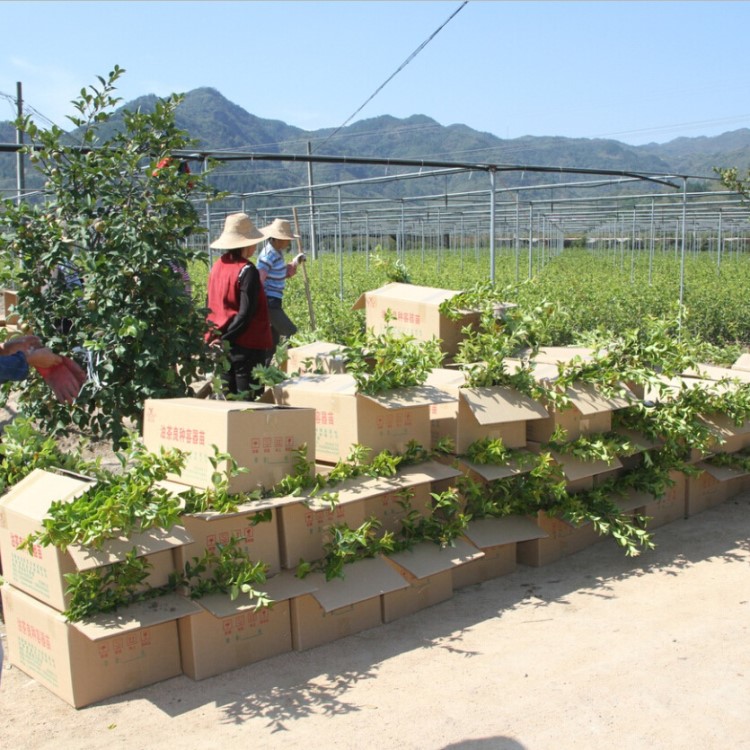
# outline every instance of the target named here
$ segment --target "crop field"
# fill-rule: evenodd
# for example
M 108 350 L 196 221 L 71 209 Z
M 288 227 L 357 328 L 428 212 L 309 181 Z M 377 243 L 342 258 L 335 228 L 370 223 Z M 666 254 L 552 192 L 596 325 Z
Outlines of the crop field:
M 609 252 L 572 248 L 547 257 L 532 256 L 530 279 L 528 252 L 521 252 L 518 257 L 507 249 L 495 254 L 495 287 L 503 292 L 504 300 L 532 308 L 546 301 L 556 306 L 549 332 L 549 345 L 584 343 L 588 333 L 600 328 L 616 334 L 639 327 L 647 316 L 680 321 L 684 339 L 710 345 L 714 359 L 731 362 L 750 341 L 750 307 L 747 300 L 750 287 L 750 256 L 735 253 L 724 255 L 719 261 L 715 253 L 691 253 L 685 257 L 682 292 L 683 310 L 679 311 L 682 259 L 674 251 L 654 254 Z M 440 251 L 412 251 L 401 254 L 377 248 L 368 255 L 364 252 L 322 253 L 317 260 L 308 260 L 307 269 L 317 328 L 312 334 L 302 273 L 288 283 L 284 306 L 300 328 L 299 339 L 341 342 L 345 336 L 364 327 L 364 313 L 350 309 L 361 293 L 400 279 L 397 272 L 405 273 L 411 283 L 447 289 L 467 290 L 490 279 L 490 259 L 488 250 Z M 206 264 L 198 263 L 191 268 L 197 304 L 205 292 Z

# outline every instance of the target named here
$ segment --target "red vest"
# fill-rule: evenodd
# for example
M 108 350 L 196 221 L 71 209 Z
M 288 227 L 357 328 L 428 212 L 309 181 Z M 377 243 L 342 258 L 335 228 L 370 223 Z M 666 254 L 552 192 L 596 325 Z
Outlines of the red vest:
M 225 253 L 216 261 L 211 270 L 208 283 L 208 306 L 210 310 L 207 319 L 223 331 L 238 312 L 240 303 L 239 274 L 246 265 L 251 266 L 246 273 L 258 274 L 257 268 L 243 258 L 237 258 L 230 253 Z M 245 329 L 234 339 L 233 343 L 248 349 L 271 349 L 273 345 L 267 301 L 263 285 L 257 280 L 258 298 L 256 310 Z

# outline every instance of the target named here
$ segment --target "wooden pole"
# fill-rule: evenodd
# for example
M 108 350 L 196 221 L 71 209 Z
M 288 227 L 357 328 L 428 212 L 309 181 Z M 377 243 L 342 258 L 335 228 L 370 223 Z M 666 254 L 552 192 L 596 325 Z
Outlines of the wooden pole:
M 305 291 L 307 300 L 309 316 L 312 330 L 316 331 L 316 324 L 314 310 L 311 296 L 309 280 L 306 265 L 306 260 L 301 263 L 303 272 Z M 295 226 L 295 232 L 297 236 L 297 244 L 298 252 L 304 252 L 301 243 L 301 235 L 300 231 L 297 211 L 296 207 L 293 207 L 293 214 Z

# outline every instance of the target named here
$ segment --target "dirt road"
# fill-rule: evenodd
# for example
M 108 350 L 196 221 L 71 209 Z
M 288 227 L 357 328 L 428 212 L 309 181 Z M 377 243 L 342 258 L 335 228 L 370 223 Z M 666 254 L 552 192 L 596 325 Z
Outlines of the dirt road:
M 644 748 L 712 750 L 750 747 L 750 493 L 688 519 L 655 530 L 657 549 L 633 561 L 608 541 L 544 568 L 522 568 L 510 575 L 456 592 L 453 599 L 396 622 L 306 652 L 291 653 L 197 683 L 183 676 L 76 711 L 15 668 L 4 669 L 0 686 L 0 747 L 16 750 L 82 750 L 105 747 L 132 750 L 158 748 L 302 748 L 519 750 L 564 750 Z

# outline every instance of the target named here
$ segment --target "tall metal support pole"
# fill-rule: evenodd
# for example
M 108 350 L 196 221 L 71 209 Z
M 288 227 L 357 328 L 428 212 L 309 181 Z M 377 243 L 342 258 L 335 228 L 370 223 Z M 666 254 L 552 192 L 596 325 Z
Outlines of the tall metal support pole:
M 721 209 L 719 209 L 718 231 L 717 238 L 717 271 L 720 272 L 722 253 L 723 240 L 722 231 L 722 221 L 723 215 Z
M 532 279 L 533 265 L 533 204 L 530 203 L 529 208 L 529 224 L 528 247 L 528 279 Z
M 308 245 L 312 259 L 317 260 L 318 255 L 315 231 L 314 216 L 314 203 L 313 180 L 313 173 L 312 160 L 308 160 L 307 166 L 308 184 L 309 225 L 309 235 Z M 311 143 L 308 140 L 307 145 L 307 154 L 312 155 Z
M 631 285 L 635 280 L 635 261 L 636 239 L 636 209 L 634 209 L 633 212 L 631 232 Z
M 516 191 L 515 198 L 515 232 L 514 241 L 515 263 L 515 280 L 518 284 L 520 271 L 519 267 L 520 257 L 520 225 L 519 202 L 519 195 Z
M 684 278 L 685 258 L 686 246 L 685 248 L 686 236 L 686 216 L 687 194 L 687 178 L 683 176 L 683 195 L 681 225 L 681 248 L 680 271 L 679 309 L 678 331 L 681 335 L 681 331 L 683 312 L 684 290 Z
M 650 226 L 649 260 L 648 282 L 650 287 L 652 283 L 653 260 L 654 256 L 654 201 L 653 197 L 651 203 Z
M 366 270 L 370 271 L 369 270 L 370 264 L 370 252 L 369 229 L 369 215 L 367 211 L 365 211 L 365 241 L 366 263 Z
M 20 149 L 16 153 L 17 191 L 17 201 L 20 203 L 25 192 L 25 183 L 24 156 Z M 23 106 L 22 83 L 17 81 L 17 94 L 16 98 L 17 112 L 17 117 L 19 122 L 23 116 Z M 16 143 L 20 146 L 24 144 L 23 132 L 21 128 L 17 126 L 16 131 Z
M 496 207 L 495 184 L 495 169 L 489 170 L 490 180 L 490 235 L 489 239 L 490 261 L 490 281 L 493 286 L 495 283 L 495 213 Z
M 340 290 L 339 292 L 340 300 L 344 300 L 344 277 L 343 258 L 342 235 L 342 219 L 341 196 L 341 189 L 339 185 L 337 190 L 338 194 L 338 216 L 336 238 L 336 243 L 339 260 L 339 282 Z

